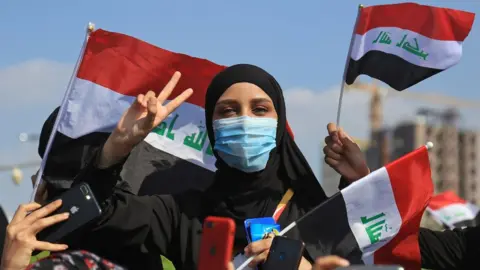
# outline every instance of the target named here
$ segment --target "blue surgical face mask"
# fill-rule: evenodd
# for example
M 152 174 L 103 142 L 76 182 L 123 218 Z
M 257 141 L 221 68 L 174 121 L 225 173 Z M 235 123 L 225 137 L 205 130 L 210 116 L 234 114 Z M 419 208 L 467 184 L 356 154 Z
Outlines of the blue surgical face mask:
M 277 120 L 272 118 L 260 117 L 253 117 L 243 116 L 241 117 L 218 119 L 213 122 L 213 128 L 215 136 L 215 142 L 214 149 L 224 162 L 231 167 L 235 168 L 248 173 L 261 171 L 265 168 L 269 158 L 270 151 L 276 147 L 276 142 Z

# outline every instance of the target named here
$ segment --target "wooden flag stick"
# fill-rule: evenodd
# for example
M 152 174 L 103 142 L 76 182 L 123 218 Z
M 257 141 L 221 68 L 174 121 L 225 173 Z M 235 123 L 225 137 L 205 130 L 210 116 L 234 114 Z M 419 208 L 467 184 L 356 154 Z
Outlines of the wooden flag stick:
M 364 6 L 360 4 L 358 7 L 357 17 L 356 18 L 351 37 L 348 53 L 346 59 L 342 81 L 340 87 L 340 93 L 337 112 L 337 117 L 336 122 L 337 128 L 339 127 L 340 123 L 340 119 L 342 103 L 343 99 L 344 89 L 346 78 L 346 76 L 349 64 L 350 57 L 355 38 L 355 33 L 359 18 L 360 18 L 360 12 L 363 7 Z
M 82 60 L 89 36 L 95 29 L 95 25 L 91 22 L 87 24 L 86 32 L 84 42 L 82 47 L 71 77 L 66 89 L 61 105 L 49 138 L 47 144 L 40 166 L 36 176 L 37 181 L 35 183 L 31 197 L 30 201 L 34 202 L 37 191 L 40 184 L 43 180 L 43 174 L 47 159 L 57 132 L 60 121 L 63 117 L 65 109 L 65 104 L 68 98 L 73 87 L 73 83 L 77 75 L 79 66 Z

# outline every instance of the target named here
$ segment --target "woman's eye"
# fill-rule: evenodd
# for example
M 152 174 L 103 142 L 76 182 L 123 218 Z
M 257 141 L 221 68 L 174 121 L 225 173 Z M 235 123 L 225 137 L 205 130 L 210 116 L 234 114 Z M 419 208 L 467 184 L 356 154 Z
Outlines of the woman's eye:
M 230 108 L 225 108 L 221 110 L 221 114 L 223 115 L 227 115 L 231 114 L 235 112 L 234 109 Z
M 264 114 L 268 112 L 268 110 L 266 108 L 262 107 L 258 107 L 253 110 L 255 114 Z

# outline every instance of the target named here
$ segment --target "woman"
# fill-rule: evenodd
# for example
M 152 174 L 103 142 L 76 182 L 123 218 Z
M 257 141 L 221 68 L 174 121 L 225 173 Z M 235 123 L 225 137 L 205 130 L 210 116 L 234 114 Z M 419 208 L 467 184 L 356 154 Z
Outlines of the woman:
M 421 266 L 426 269 L 444 270 L 463 269 L 478 269 L 478 257 L 480 249 L 480 226 L 470 228 L 440 231 L 434 231 L 424 228 L 420 228 L 419 235 L 419 241 L 421 260 Z M 338 130 L 334 123 L 330 123 L 327 127 L 329 135 L 325 139 L 326 145 L 323 150 L 325 154 L 325 161 L 348 181 L 341 181 L 340 188 L 346 187 L 350 183 L 360 179 L 364 176 L 368 175 L 370 171 L 367 165 L 363 154 L 358 146 L 348 139 L 348 135 L 343 130 Z
M 247 255 L 257 255 L 251 266 L 258 264 L 265 260 L 272 239 L 262 240 L 248 246 L 243 223 L 245 219 L 273 215 L 283 196 L 291 189 L 294 193 L 278 221 L 283 228 L 297 219 L 327 198 L 304 157 L 287 131 L 285 104 L 281 88 L 272 75 L 255 66 L 243 64 L 227 68 L 215 77 L 208 88 L 205 100 L 205 116 L 209 139 L 214 148 L 214 153 L 217 159 L 214 183 L 204 192 L 189 192 L 179 195 L 146 196 L 140 197 L 125 193 L 112 195 L 112 190 L 122 165 L 132 148 L 144 139 L 146 135 L 193 93 L 190 88 L 165 105 L 161 105 L 168 97 L 180 78 L 180 74 L 176 72 L 157 98 L 153 92 L 138 96 L 136 100 L 124 114 L 102 149 L 76 180 L 88 182 L 105 209 L 102 220 L 92 227 L 80 247 L 110 258 L 119 250 L 142 248 L 155 256 L 161 254 L 172 260 L 178 269 L 196 269 L 198 258 L 202 224 L 205 217 L 210 216 L 230 217 L 236 221 L 235 251 L 245 251 Z M 311 269 L 312 258 L 306 252 L 300 268 Z M 119 263 L 128 267 L 137 264 L 127 258 L 119 258 Z M 299 239 L 299 232 L 293 228 L 287 237 Z

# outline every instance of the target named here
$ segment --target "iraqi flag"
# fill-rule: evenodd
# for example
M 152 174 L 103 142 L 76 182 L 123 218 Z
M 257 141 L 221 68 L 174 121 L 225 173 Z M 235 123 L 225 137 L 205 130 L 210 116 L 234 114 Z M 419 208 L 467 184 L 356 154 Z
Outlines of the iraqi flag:
M 476 226 L 480 224 L 479 207 L 462 199 L 452 191 L 447 191 L 433 196 L 427 208 L 427 210 L 438 223 L 443 225 L 450 229 Z
M 64 105 L 64 113 L 59 112 L 60 118 L 58 131 L 70 139 L 77 139 L 95 133 L 108 133 L 114 129 L 121 116 L 139 94 L 152 90 L 158 94 L 176 71 L 180 71 L 183 75 L 170 98 L 174 98 L 187 88 L 194 88 L 194 94 L 147 136 L 143 143 L 137 146 L 125 164 L 122 176 L 141 180 L 151 177 L 157 181 L 149 181 L 149 187 L 136 187 L 144 190 L 143 194 L 159 192 L 158 186 L 176 186 L 169 191 L 181 191 L 189 187 L 188 181 L 195 180 L 201 189 L 205 186 L 199 183 L 212 180 L 215 160 L 207 137 L 204 115 L 205 92 L 213 77 L 225 67 L 206 60 L 162 49 L 127 35 L 99 29 L 91 33 L 69 95 Z M 175 184 L 171 183 L 173 179 L 177 180 Z M 187 173 L 190 177 L 182 177 Z M 147 170 L 150 174 L 146 175 Z
M 418 241 L 419 226 L 425 209 L 433 193 L 433 188 L 427 147 L 424 146 L 381 168 L 371 173 L 367 176 L 353 183 L 341 191 L 297 221 L 297 227 L 310 255 L 315 257 L 331 254 L 346 258 L 353 264 L 389 264 L 402 266 L 406 269 L 420 269 L 420 251 Z
M 346 81 L 348 85 L 352 84 L 359 75 L 364 74 L 382 81 L 398 91 L 403 90 L 413 85 L 455 65 L 459 62 L 462 55 L 462 43 L 468 35 L 474 22 L 475 14 L 468 12 L 444 8 L 440 8 L 412 3 L 400 3 L 402 4 L 381 5 L 361 8 L 354 35 L 346 77 Z

